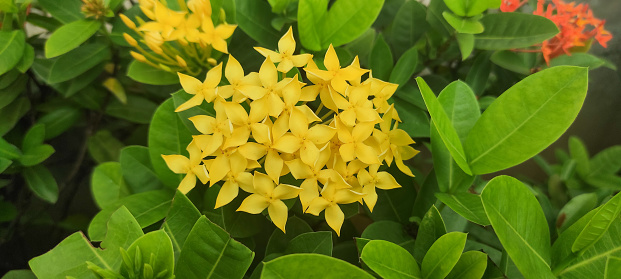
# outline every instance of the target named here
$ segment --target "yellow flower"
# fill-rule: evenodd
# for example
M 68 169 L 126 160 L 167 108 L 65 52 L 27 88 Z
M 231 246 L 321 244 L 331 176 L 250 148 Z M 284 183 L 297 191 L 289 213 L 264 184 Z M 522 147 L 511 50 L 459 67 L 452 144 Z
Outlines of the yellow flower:
M 234 153 L 227 157 L 225 156 L 218 156 L 211 164 L 210 169 L 228 169 L 228 172 L 226 172 L 225 181 L 220 190 L 216 199 L 215 208 L 218 208 L 231 202 L 238 194 L 240 188 L 247 192 L 253 193 L 252 174 L 245 172 L 247 165 L 247 160 L 238 153 Z M 218 160 L 218 158 L 228 158 L 228 163 L 223 160 Z M 212 178 L 212 186 L 214 180 Z M 227 166 L 226 168 L 222 166 Z
M 355 192 L 349 189 L 337 189 L 337 187 L 328 182 L 321 192 L 321 196 L 312 200 L 306 212 L 318 216 L 325 208 L 325 219 L 329 226 L 340 236 L 340 231 L 342 224 L 344 221 L 344 214 L 338 205 L 339 204 L 346 204 L 358 201 L 363 195 L 363 194 Z
M 363 84 L 370 84 L 370 90 L 374 96 L 372 101 L 375 107 L 379 113 L 384 113 L 388 110 L 390 106 L 387 100 L 394 94 L 398 87 L 398 84 L 389 83 L 378 79 L 372 78 L 368 78 Z
M 210 1 L 208 0 L 188 0 L 187 2 L 187 6 L 193 13 L 198 15 L 202 17 L 210 17 L 212 13 Z M 208 19 L 206 20 L 210 20 L 212 19 Z
M 240 103 L 244 101 L 247 97 L 242 93 L 241 89 L 250 86 L 254 86 L 259 87 L 261 84 L 258 73 L 254 72 L 245 75 L 242 67 L 240 63 L 230 54 L 226 65 L 225 72 L 225 76 L 230 85 L 220 86 L 217 93 L 225 98 L 229 98 L 226 96 L 233 96 L 233 101 Z
M 333 175 L 334 170 L 328 168 L 324 169 L 324 168 L 330 157 L 330 149 L 326 146 L 321 151 L 315 163 L 312 165 L 305 164 L 302 160 L 296 159 L 286 162 L 286 163 L 294 178 L 298 180 L 304 179 L 300 186 L 302 191 L 299 196 L 302 206 L 304 210 L 308 207 L 313 199 L 319 196 L 319 182 L 324 186 Z
M 198 35 L 202 43 L 207 45 L 211 45 L 215 49 L 223 53 L 228 53 L 228 50 L 226 41 L 233 33 L 237 25 L 221 24 L 214 28 L 213 22 L 209 19 L 202 21 L 202 30 L 203 32 Z
M 289 72 L 293 67 L 302 67 L 306 65 L 312 58 L 312 54 L 305 54 L 293 55 L 294 51 L 295 53 L 296 44 L 293 36 L 292 27 L 290 27 L 285 35 L 279 40 L 278 45 L 278 53 L 261 47 L 255 47 L 255 51 L 256 50 L 265 57 L 269 56 L 272 62 L 279 63 L 278 67 L 278 71 L 285 73 Z
M 195 96 L 190 99 L 178 107 L 175 112 L 183 111 L 201 104 L 204 100 L 210 103 L 216 98 L 216 88 L 219 84 L 221 80 L 222 70 L 222 64 L 217 64 L 219 65 L 209 70 L 203 83 L 196 78 L 180 73 L 178 73 L 181 85 L 187 93 Z
M 401 187 L 390 173 L 384 171 L 378 172 L 380 165 L 376 164 L 369 166 L 369 171 L 362 169 L 358 174 L 359 183 L 363 188 L 363 194 L 366 194 L 363 198 L 369 209 L 372 212 L 375 205 L 378 197 L 375 188 L 386 190 L 397 188 Z
M 338 94 L 333 95 L 333 99 L 337 107 L 342 110 L 338 115 L 342 123 L 349 127 L 354 126 L 358 120 L 358 122 L 368 122 L 377 123 L 381 121 L 381 118 L 375 109 L 373 109 L 373 103 L 368 99 L 370 86 L 348 86 L 346 93 L 349 99 L 346 99 L 342 96 Z
M 158 1 L 154 1 L 155 3 L 155 21 L 148 22 L 140 26 L 137 30 L 144 31 L 150 31 L 159 32 L 165 40 L 175 40 L 171 36 L 173 32 L 184 20 L 186 13 L 174 11 L 168 8 L 163 4 Z
M 245 86 L 239 89 L 244 95 L 253 100 L 253 103 L 257 103 L 257 106 L 262 106 L 267 111 L 270 116 L 278 117 L 284 108 L 285 105 L 279 94 L 281 90 L 290 80 L 278 81 L 278 73 L 275 66 L 268 56 L 261 66 L 258 74 L 261 85 L 259 86 L 253 85 Z
M 201 25 L 201 20 L 198 14 L 189 14 L 188 17 L 181 21 L 174 31 L 171 33 L 170 38 L 172 40 L 177 40 L 181 41 L 186 40 L 189 42 L 195 43 L 199 41 L 199 35 L 200 33 L 198 29 Z
M 251 127 L 253 137 L 256 142 L 248 142 L 238 148 L 239 153 L 250 160 L 258 160 L 264 156 L 265 158 L 264 167 L 268 175 L 275 183 L 279 183 L 280 176 L 283 175 L 284 160 L 276 149 L 273 148 L 273 143 L 281 137 L 283 136 L 286 131 L 284 125 L 288 125 L 288 123 L 284 123 L 280 118 L 273 124 L 267 117 L 262 123 L 259 123 Z
M 204 165 L 200 165 L 202 157 L 201 151 L 193 140 L 188 146 L 187 149 L 189 153 L 189 160 L 187 157 L 180 155 L 161 155 L 167 165 L 174 173 L 181 174 L 186 174 L 186 175 L 178 187 L 181 192 L 185 194 L 195 187 L 197 176 L 204 185 L 209 182 L 209 175 Z
M 415 143 L 409 135 L 403 130 L 395 128 L 391 129 L 391 124 L 396 111 L 393 104 L 388 111 L 384 114 L 382 123 L 380 123 L 380 130 L 375 129 L 373 132 L 373 137 L 379 146 L 380 151 L 383 155 L 383 161 L 384 159 L 389 167 L 394 157 L 394 159 L 396 164 L 400 171 L 410 176 L 414 176 L 410 169 L 403 163 L 403 160 L 408 160 L 420 152 L 408 145 Z
M 365 164 L 379 164 L 378 155 L 372 147 L 364 143 L 371 135 L 375 124 L 371 122 L 364 122 L 356 124 L 350 131 L 349 128 L 337 121 L 337 128 L 339 140 L 343 143 L 340 147 L 339 152 L 344 161 L 348 162 L 357 158 Z
M 274 182 L 266 175 L 255 171 L 253 181 L 254 189 L 253 194 L 249 196 L 245 199 L 237 210 L 247 212 L 253 214 L 258 214 L 267 208 L 270 217 L 274 224 L 284 232 L 288 215 L 288 209 L 282 200 L 292 199 L 298 196 L 301 189 L 292 185 L 280 184 L 274 188 Z
M 306 72 L 327 81 L 331 81 L 331 85 L 338 93 L 344 93 L 348 85 L 346 81 L 350 80 L 354 81 L 359 80 L 362 75 L 368 71 L 355 66 L 356 65 L 351 65 L 345 68 L 341 68 L 339 60 L 334 48 L 330 45 L 324 58 L 324 64 L 327 70 L 314 69 L 310 68 L 305 68 Z
M 205 115 L 198 115 L 188 118 L 194 125 L 196 129 L 204 135 L 211 135 L 208 141 L 203 141 L 199 142 L 199 145 L 204 152 L 203 155 L 208 156 L 215 151 L 205 152 L 208 150 L 214 150 L 209 147 L 203 146 L 202 142 L 210 144 L 213 147 L 220 147 L 225 138 L 229 138 L 232 132 L 231 123 L 226 114 L 223 104 L 219 102 L 213 105 L 216 112 L 216 118 Z

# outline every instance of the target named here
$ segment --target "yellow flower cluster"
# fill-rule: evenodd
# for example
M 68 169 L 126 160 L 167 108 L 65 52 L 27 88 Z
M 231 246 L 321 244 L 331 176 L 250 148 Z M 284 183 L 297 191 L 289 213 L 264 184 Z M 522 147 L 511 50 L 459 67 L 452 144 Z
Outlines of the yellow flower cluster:
M 214 26 L 210 0 L 196 0 L 178 1 L 184 11 L 175 11 L 170 9 L 158 0 L 139 0 L 139 6 L 142 11 L 151 21 L 145 22 L 138 17 L 139 27 L 126 16 L 122 14 L 120 16 L 124 23 L 140 37 L 140 42 L 150 50 L 145 50 L 135 38 L 126 33 L 124 35 L 125 40 L 132 46 L 136 48 L 138 52 L 131 51 L 131 54 L 136 60 L 170 72 L 184 72 L 193 75 L 198 75 L 204 68 L 208 68 L 216 63 L 212 56 L 213 49 L 223 53 L 228 53 L 226 40 L 233 34 L 236 26 L 224 23 Z M 224 21 L 223 12 L 220 17 Z
M 338 234 L 345 217 L 338 204 L 364 202 L 372 211 L 377 199 L 376 188 L 389 189 L 400 187 L 392 175 L 379 169 L 382 164 L 390 165 L 394 161 L 402 172 L 412 176 L 412 171 L 402 162 L 419 153 L 410 144 L 415 143 L 406 132 L 397 128 L 400 120 L 395 108 L 387 102 L 398 86 L 371 77 L 361 82 L 361 77 L 368 71 L 360 68 L 357 57 L 351 65 L 342 68 L 332 45 L 328 49 L 324 60 L 325 70 L 318 68 L 309 54 L 293 55 L 295 43 L 291 29 L 279 41 L 278 52 L 256 47 L 266 58 L 259 71 L 246 74 L 237 60 L 230 55 L 224 73 L 229 85 L 219 86 L 222 81 L 222 63 L 211 69 L 203 82 L 179 72 L 180 81 L 185 91 L 194 96 L 175 110 L 180 111 L 208 102 L 214 104 L 215 116 L 199 115 L 189 118 L 202 135 L 195 135 L 188 147 L 189 158 L 179 155 L 161 155 L 173 172 L 186 175 L 178 189 L 185 194 L 195 186 L 197 176 L 203 184 L 213 184 L 224 181 L 216 201 L 216 208 L 228 204 L 238 195 L 239 188 L 251 194 L 242 203 L 238 210 L 256 214 L 268 209 L 269 216 L 278 228 L 284 231 L 289 208 L 281 201 L 298 197 L 305 212 L 316 215 L 325 210 L 326 221 Z M 293 68 L 303 66 L 310 84 L 300 82 L 297 75 L 291 79 L 284 76 Z M 300 182 L 299 187 L 280 183 L 280 178 L 289 173 Z M 318 104 L 314 110 L 308 105 Z

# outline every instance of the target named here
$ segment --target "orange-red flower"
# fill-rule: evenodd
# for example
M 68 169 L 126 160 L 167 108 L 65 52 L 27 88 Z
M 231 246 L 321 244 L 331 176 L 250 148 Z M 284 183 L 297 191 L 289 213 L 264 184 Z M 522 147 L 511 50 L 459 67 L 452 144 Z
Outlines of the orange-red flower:
M 529 1 L 527 0 L 520 1 L 518 0 L 502 0 L 501 4 L 500 9 L 502 12 L 513 12 Z

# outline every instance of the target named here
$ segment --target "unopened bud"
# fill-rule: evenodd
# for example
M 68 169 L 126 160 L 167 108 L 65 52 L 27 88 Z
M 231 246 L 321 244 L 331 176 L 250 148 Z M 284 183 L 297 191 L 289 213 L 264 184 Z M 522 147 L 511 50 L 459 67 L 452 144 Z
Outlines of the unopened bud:
M 124 38 L 128 44 L 134 47 L 136 47 L 138 44 L 136 40 L 128 34 L 126 33 L 123 34 Z
M 208 58 L 207 62 L 211 65 L 214 66 L 218 63 L 217 62 L 214 58 Z
M 138 53 L 133 51 L 130 51 L 130 55 L 136 60 L 140 62 L 146 63 L 147 61 L 146 57 L 141 54 Z
M 157 45 L 150 42 L 146 42 L 146 43 L 149 48 L 150 49 L 156 53 L 162 55 L 164 53 L 161 47 Z
M 136 24 L 126 16 L 123 14 L 119 14 L 119 15 L 121 19 L 127 27 L 128 27 L 133 30 L 136 29 Z
M 183 68 L 187 68 L 187 64 L 185 60 L 178 55 L 176 55 L 176 59 L 180 67 L 181 66 Z

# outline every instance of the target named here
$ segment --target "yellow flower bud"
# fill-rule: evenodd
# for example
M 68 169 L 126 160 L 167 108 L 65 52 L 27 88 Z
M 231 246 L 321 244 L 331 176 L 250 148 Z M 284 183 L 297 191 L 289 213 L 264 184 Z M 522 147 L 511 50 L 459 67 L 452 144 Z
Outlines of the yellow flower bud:
M 211 65 L 214 66 L 218 63 L 217 62 L 214 58 L 208 58 L 207 62 Z
M 146 44 L 149 48 L 150 49 L 154 52 L 161 55 L 164 53 L 162 48 L 161 47 L 157 45 L 147 41 Z
M 179 65 L 180 66 L 184 68 L 187 68 L 187 64 L 185 60 L 178 55 L 176 55 L 176 59 Z
M 137 29 L 135 23 L 126 16 L 123 14 L 119 14 L 119 15 L 121 19 L 127 27 L 128 27 L 133 30 Z
M 136 47 L 138 44 L 136 40 L 128 34 L 126 33 L 123 34 L 125 41 L 126 39 L 127 43 L 134 47 Z
M 136 60 L 140 62 L 146 63 L 147 61 L 146 57 L 141 54 L 138 53 L 133 51 L 130 51 L 130 55 Z

